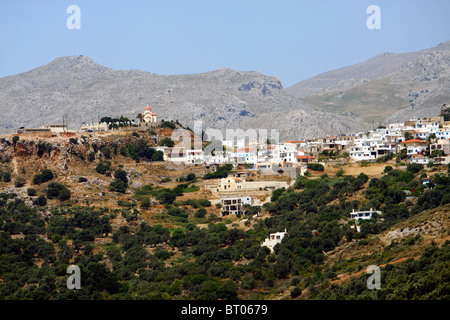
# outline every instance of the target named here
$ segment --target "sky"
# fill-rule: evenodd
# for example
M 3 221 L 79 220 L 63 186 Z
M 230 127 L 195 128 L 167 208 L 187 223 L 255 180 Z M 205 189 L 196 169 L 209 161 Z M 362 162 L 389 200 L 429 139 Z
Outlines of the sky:
M 450 39 L 450 1 L 444 0 L 273 0 L 132 0 L 125 1 L 39 0 L 0 0 L 0 77 L 21 73 L 46 64 L 58 57 L 81 55 L 89 56 L 100 65 L 119 70 L 137 69 L 163 75 L 203 73 L 224 67 L 242 71 L 258 71 L 264 74 L 278 77 L 285 88 L 320 73 L 362 62 L 382 52 L 402 53 L 430 48 Z M 369 29 L 366 21 L 380 21 L 380 29 Z M 379 7 L 379 15 L 373 16 L 376 12 L 366 12 L 371 4 Z M 75 12 L 66 10 L 72 5 L 78 6 L 80 14 L 74 16 Z M 79 29 L 69 29 L 67 19 L 72 24 L 79 21 Z

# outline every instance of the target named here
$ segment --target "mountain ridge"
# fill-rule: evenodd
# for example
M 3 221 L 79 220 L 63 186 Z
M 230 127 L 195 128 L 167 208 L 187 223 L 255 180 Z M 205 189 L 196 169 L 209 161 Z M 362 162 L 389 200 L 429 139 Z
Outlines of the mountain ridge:
M 378 54 L 362 62 L 328 71 L 308 78 L 286 88 L 287 92 L 297 97 L 300 97 L 314 92 L 315 88 L 311 88 L 310 82 L 321 80 L 327 80 L 328 75 L 338 73 L 338 76 L 331 77 L 331 80 L 349 80 L 354 78 L 346 78 L 342 74 L 350 73 L 354 69 L 362 67 L 366 68 L 359 72 L 365 75 L 358 77 L 361 79 L 366 78 L 372 80 L 376 79 L 378 73 L 384 77 L 392 73 L 394 69 L 398 69 L 405 63 L 413 58 L 429 51 L 439 51 L 450 50 L 450 40 L 449 40 L 434 47 L 418 51 L 401 53 L 386 52 Z M 375 64 L 378 64 L 387 58 L 395 58 L 391 65 L 381 70 L 375 70 L 375 72 L 371 74 L 364 74 L 364 71 L 368 72 L 370 68 Z
M 22 126 L 31 127 L 41 126 L 47 123 L 61 122 L 63 115 L 68 115 L 69 129 L 78 129 L 83 122 L 89 123 L 98 121 L 102 116 L 126 116 L 134 119 L 146 105 L 150 105 L 160 120 L 178 120 L 186 126 L 192 127 L 195 120 L 202 120 L 204 126 L 222 130 L 243 128 L 247 131 L 249 122 L 256 129 L 280 129 L 280 137 L 284 139 L 303 138 L 334 134 L 350 127 L 352 131 L 361 129 L 358 121 L 349 117 L 342 117 L 315 111 L 299 100 L 287 94 L 278 78 L 262 74 L 258 71 L 238 71 L 228 68 L 222 68 L 205 73 L 181 75 L 162 75 L 136 70 L 115 70 L 97 64 L 92 58 L 85 56 L 58 57 L 48 64 L 17 75 L 0 78 L 0 111 L 4 116 L 0 121 L 0 132 L 10 132 Z M 297 118 L 305 118 L 302 127 L 291 123 L 289 132 L 284 130 L 290 112 L 294 113 Z M 257 120 L 264 115 L 275 113 L 283 115 L 283 120 L 266 117 L 261 121 Z M 305 120 L 317 117 L 326 125 L 319 127 Z M 347 123 L 346 127 L 340 128 L 340 123 Z M 17 117 L 18 113 L 28 117 Z
M 286 89 L 288 93 L 298 98 L 311 107 L 317 110 L 342 114 L 349 114 L 361 119 L 367 124 L 377 123 L 382 124 L 408 120 L 412 117 L 424 117 L 437 116 L 443 104 L 450 102 L 450 40 L 435 47 L 419 51 L 406 53 L 381 53 L 361 63 L 323 73 L 298 83 Z

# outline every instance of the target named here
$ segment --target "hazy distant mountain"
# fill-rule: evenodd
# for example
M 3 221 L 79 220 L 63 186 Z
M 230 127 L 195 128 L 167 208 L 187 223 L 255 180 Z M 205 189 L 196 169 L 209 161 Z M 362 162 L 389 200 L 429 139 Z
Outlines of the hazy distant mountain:
M 382 53 L 362 63 L 324 73 L 298 83 L 286 89 L 287 92 L 300 99 L 311 107 L 323 111 L 355 116 L 362 119 L 367 123 L 381 123 L 405 120 L 415 116 L 422 117 L 430 116 L 439 114 L 442 104 L 450 102 L 450 40 L 433 48 L 416 52 L 396 54 L 392 53 Z
M 225 129 L 230 128 L 255 128 L 280 129 L 281 138 L 308 138 L 358 130 L 362 127 L 353 117 L 340 116 L 312 110 L 298 99 L 286 93 L 278 79 L 258 72 L 241 72 L 224 68 L 206 73 L 166 76 L 136 70 L 118 71 L 98 65 L 91 58 L 84 56 L 71 56 L 58 58 L 46 65 L 21 74 L 0 78 L 0 133 L 14 132 L 20 126 L 35 127 L 50 123 L 61 123 L 63 115 L 67 115 L 69 128 L 78 129 L 82 122 L 88 123 L 96 122 L 103 116 L 117 117 L 121 115 L 133 118 L 149 104 L 158 115 L 158 119 L 178 120 L 183 124 L 192 128 L 194 120 L 203 120 L 204 129 L 211 128 Z

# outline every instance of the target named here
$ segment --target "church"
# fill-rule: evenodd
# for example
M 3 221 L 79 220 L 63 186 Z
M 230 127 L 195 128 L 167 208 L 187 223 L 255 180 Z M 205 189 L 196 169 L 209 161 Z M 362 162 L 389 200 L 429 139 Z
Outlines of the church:
M 140 114 L 142 115 L 142 121 L 146 123 L 158 122 L 157 121 L 157 117 L 156 119 L 157 113 L 152 112 L 152 110 L 150 106 L 146 106 L 144 113 Z

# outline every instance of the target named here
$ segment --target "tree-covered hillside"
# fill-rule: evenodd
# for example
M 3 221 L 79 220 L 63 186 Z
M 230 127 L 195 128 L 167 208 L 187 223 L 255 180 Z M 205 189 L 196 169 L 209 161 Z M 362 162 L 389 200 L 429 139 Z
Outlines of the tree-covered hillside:
M 372 238 L 429 210 L 443 210 L 447 217 L 450 200 L 450 179 L 447 171 L 437 167 L 434 173 L 415 166 L 408 166 L 406 170 L 386 170 L 382 177 L 369 179 L 365 173 L 355 177 L 346 175 L 313 177 L 298 177 L 293 188 L 274 190 L 271 201 L 261 208 L 271 216 L 264 219 L 252 216 L 259 210 L 254 207 L 248 207 L 244 218 L 249 219 L 249 228 L 244 229 L 225 224 L 225 220 L 204 214 L 211 204 L 208 200 L 179 200 L 181 195 L 199 190 L 186 183 L 179 183 L 175 189 L 146 185 L 134 190 L 135 202 L 120 201 L 115 208 L 85 206 L 63 199 L 53 201 L 49 204 L 38 202 L 36 192 L 31 192 L 33 201 L 25 201 L 13 193 L 0 193 L 0 299 L 200 299 L 204 300 L 233 299 L 305 298 L 314 299 L 449 299 L 449 241 L 439 245 L 422 241 L 419 236 L 402 243 L 393 242 L 372 256 L 331 261 L 329 256 L 347 245 L 359 248 L 370 247 Z M 382 265 L 383 284 L 381 290 L 368 290 L 365 286 L 367 275 L 354 276 L 348 282 L 338 282 L 338 274 L 347 271 L 363 270 L 366 265 L 376 263 Z M 352 209 L 371 209 L 383 211 L 382 216 L 362 222 L 360 232 L 356 232 L 353 221 L 348 218 Z M 67 267 L 74 263 L 81 268 L 81 290 L 69 290 L 66 285 Z M 420 257 L 393 264 L 398 252 L 403 252 L 421 241 L 424 245 Z M 276 245 L 273 253 L 261 244 L 267 234 L 286 229 L 287 234 L 281 243 Z M 141 209 L 162 204 L 162 212 L 154 219 L 160 219 L 161 223 L 150 223 L 141 216 Z M 430 184 L 423 184 L 422 180 L 427 175 L 430 179 Z M 120 226 L 115 223 L 119 218 L 126 223 Z M 170 222 L 177 223 L 179 227 L 167 226 Z

